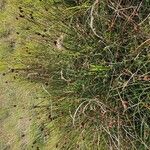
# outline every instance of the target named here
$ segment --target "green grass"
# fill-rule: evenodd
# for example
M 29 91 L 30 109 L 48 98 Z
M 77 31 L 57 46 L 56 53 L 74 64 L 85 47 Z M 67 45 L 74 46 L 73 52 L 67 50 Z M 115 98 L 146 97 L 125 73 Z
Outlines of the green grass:
M 6 90 L 3 95 L 7 101 L 19 103 L 23 105 L 27 102 L 26 111 L 33 121 L 28 125 L 31 131 L 26 133 L 31 142 L 24 144 L 26 149 L 36 148 L 45 149 L 50 149 L 73 150 L 77 149 L 86 150 L 105 150 L 109 149 L 128 150 L 147 150 L 150 146 L 150 124 L 149 120 L 150 110 L 150 41 L 149 37 L 150 33 L 149 15 L 150 11 L 150 4 L 149 0 L 139 1 L 140 0 L 122 1 L 104 0 L 100 1 L 82 0 L 80 1 L 60 0 L 43 1 L 23 0 L 18 1 L 14 0 L 11 3 L 8 1 L 0 16 L 4 20 L 0 29 L 1 40 L 0 54 L 1 60 L 0 65 L 0 69 L 4 78 L 8 78 L 8 86 L 5 87 L 5 81 L 2 81 L 1 87 L 9 89 L 9 81 L 14 83 L 13 94 L 19 96 L 23 94 L 18 88 L 27 89 L 30 94 L 26 96 L 21 96 L 22 101 L 18 102 L 13 96 L 7 97 L 12 91 Z M 5 106 L 0 112 L 3 120 L 8 119 L 3 124 L 4 128 L 8 129 L 9 133 L 17 133 L 15 124 L 18 114 L 25 115 L 25 111 L 20 111 L 21 107 L 14 112 L 12 120 L 15 121 L 11 128 L 11 119 L 7 116 L 11 112 L 10 103 L 5 110 Z M 18 138 L 13 138 L 15 143 L 9 145 L 11 149 L 20 149 L 21 140 Z M 5 147 L 6 140 L 1 148 Z

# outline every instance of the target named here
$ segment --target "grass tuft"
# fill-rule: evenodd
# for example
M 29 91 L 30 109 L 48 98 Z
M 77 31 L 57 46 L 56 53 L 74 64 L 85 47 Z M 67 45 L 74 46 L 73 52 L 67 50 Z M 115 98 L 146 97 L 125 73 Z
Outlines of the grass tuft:
M 19 1 L 13 0 L 12 4 L 8 3 L 12 8 L 7 15 L 8 17 L 12 13 L 15 21 L 12 25 L 8 24 L 9 28 L 13 28 L 12 33 L 5 31 L 1 34 L 3 46 L 6 50 L 5 55 L 0 55 L 9 68 L 2 73 L 9 76 L 13 75 L 18 76 L 19 82 L 27 82 L 31 84 L 35 87 L 40 86 L 41 96 L 46 95 L 39 104 L 31 100 L 34 104 L 30 109 L 35 113 L 31 116 L 35 119 L 32 125 L 34 134 L 33 143 L 38 148 L 53 149 L 70 150 L 78 149 L 101 150 L 113 149 L 116 150 L 147 150 L 150 146 L 150 106 L 149 108 L 150 100 L 150 40 L 149 36 L 150 32 L 149 27 L 150 2 L 147 0 L 142 1 L 138 0 L 117 1 L 111 0 L 75 0 L 40 1 L 36 2 L 32 0 L 28 1 Z M 9 40 L 9 33 L 13 38 Z

